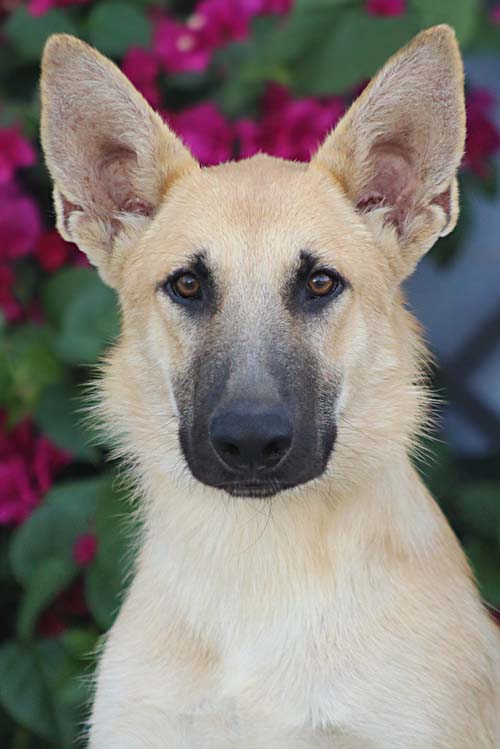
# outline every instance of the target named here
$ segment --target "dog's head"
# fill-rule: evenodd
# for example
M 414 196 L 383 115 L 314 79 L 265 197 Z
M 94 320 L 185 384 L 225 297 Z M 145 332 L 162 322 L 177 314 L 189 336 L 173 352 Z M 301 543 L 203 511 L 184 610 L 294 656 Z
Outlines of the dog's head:
M 403 307 L 399 286 L 425 251 L 455 226 L 458 211 L 456 172 L 462 156 L 465 125 L 461 60 L 452 30 L 440 26 L 423 33 L 385 65 L 306 166 L 261 155 L 241 162 L 203 169 L 112 63 L 78 40 L 56 35 L 46 46 L 42 79 L 42 141 L 53 180 L 59 232 L 86 252 L 105 280 L 118 290 L 123 312 L 123 334 L 110 360 L 114 417 L 160 460 L 172 422 L 190 471 L 200 482 L 240 496 L 266 496 L 320 477 L 331 464 L 341 479 L 370 466 L 370 457 L 390 448 L 404 448 L 419 416 L 418 335 Z

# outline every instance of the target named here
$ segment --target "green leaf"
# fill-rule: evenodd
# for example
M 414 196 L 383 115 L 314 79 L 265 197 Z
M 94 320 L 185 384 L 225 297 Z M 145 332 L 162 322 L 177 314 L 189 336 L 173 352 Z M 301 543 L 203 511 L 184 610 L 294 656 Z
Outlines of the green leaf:
M 50 698 L 36 658 L 36 653 L 28 646 L 15 643 L 9 643 L 0 649 L 0 702 L 4 708 L 15 721 L 50 742 L 54 737 L 54 721 L 51 715 Z
M 47 495 L 44 501 L 26 521 L 14 532 L 10 547 L 10 561 L 14 574 L 18 581 L 26 587 L 30 585 L 40 566 L 49 560 L 57 559 L 72 567 L 73 563 L 73 546 L 78 535 L 88 532 L 90 523 L 95 514 L 101 492 L 106 492 L 111 482 L 111 477 L 104 477 L 64 482 L 54 487 Z
M 89 428 L 84 425 L 83 418 L 78 412 L 82 407 L 82 400 L 80 394 L 68 384 L 61 384 L 46 390 L 42 397 L 35 414 L 35 420 L 44 434 L 50 438 L 52 442 L 62 449 L 68 451 L 75 459 L 95 463 L 100 455 L 99 451 L 91 442 L 93 436 Z
M 252 25 L 252 35 L 243 43 L 234 43 L 223 48 L 215 54 L 216 67 L 224 71 L 231 71 L 231 76 L 223 75 L 223 82 L 216 91 L 217 102 L 226 115 L 233 117 L 245 114 L 251 115 L 267 82 L 271 80 L 289 86 L 293 81 L 291 66 L 295 61 L 300 67 L 313 49 L 324 39 L 325 33 L 334 23 L 338 13 L 334 3 L 333 9 L 329 4 L 323 7 L 303 8 L 295 8 L 286 18 L 266 17 L 256 18 Z
M 97 630 L 78 627 L 66 629 L 60 637 L 60 642 L 70 655 L 79 659 L 93 657 L 95 652 L 98 640 L 98 635 Z
M 87 280 L 78 287 L 65 307 L 61 323 L 60 332 L 56 339 L 56 348 L 63 360 L 71 364 L 93 364 L 117 335 L 119 330 L 119 315 L 116 297 L 115 293 L 100 280 L 96 274 L 92 274 Z
M 45 42 L 51 34 L 56 33 L 76 34 L 76 30 L 67 13 L 59 9 L 52 9 L 38 17 L 32 16 L 25 7 L 19 7 L 10 14 L 3 28 L 5 34 L 21 58 L 30 62 L 38 62 L 41 56 Z
M 473 539 L 465 543 L 465 550 L 469 558 L 479 584 L 481 594 L 486 601 L 495 607 L 500 607 L 500 553 L 497 547 L 491 545 L 480 539 Z
M 473 533 L 495 542 L 499 539 L 500 527 L 500 483 L 482 481 L 462 486 L 455 502 L 455 506 L 460 518 L 469 532 Z
M 60 749 L 70 749 L 74 744 L 82 718 L 83 696 L 82 689 L 76 696 L 72 686 L 80 676 L 81 665 L 55 640 L 32 643 L 9 642 L 0 649 L 0 704 L 14 721 Z
M 22 599 L 18 615 L 18 632 L 21 637 L 26 638 L 32 635 L 36 621 L 39 615 L 69 584 L 75 577 L 78 571 L 75 564 L 69 564 L 65 561 L 56 558 L 52 559 L 48 558 L 41 563 L 30 578 Z
M 449 24 L 454 28 L 458 39 L 462 44 L 466 44 L 473 36 L 477 28 L 480 8 L 480 4 L 479 0 L 427 0 L 412 0 L 412 4 L 420 16 L 423 27 L 428 27 L 439 24 Z
M 491 51 L 496 52 L 500 51 L 500 28 L 498 24 L 491 22 L 489 9 L 485 6 L 479 10 L 476 21 L 477 27 L 473 38 L 469 40 L 468 47 L 468 51 L 475 53 L 482 53 Z
M 3 387 L 0 393 L 0 402 L 8 406 L 11 413 L 15 412 L 18 419 L 35 408 L 44 390 L 62 378 L 64 371 L 54 352 L 54 339 L 50 330 L 46 327 L 27 324 L 16 328 L 13 332 L 8 333 L 0 342 L 0 351 L 2 363 L 0 377 Z
M 86 596 L 89 607 L 97 623 L 104 629 L 108 629 L 113 622 L 120 605 L 123 592 L 132 567 L 133 557 L 133 538 L 137 536 L 139 528 L 134 526 L 134 519 L 131 515 L 127 503 L 128 492 L 124 490 L 119 491 L 110 487 L 101 496 L 95 519 L 96 530 L 98 538 L 98 545 L 96 557 L 86 570 Z
M 69 267 L 62 269 L 51 275 L 44 285 L 42 292 L 42 303 L 44 313 L 50 323 L 57 328 L 61 327 L 63 323 L 66 311 L 78 293 L 80 289 L 93 284 L 96 276 L 96 271 L 86 267 Z
M 111 0 L 107 2 L 101 2 L 94 5 L 89 14 L 87 22 L 87 30 L 89 41 L 103 53 L 115 57 L 120 57 L 132 46 L 139 46 L 148 47 L 151 40 L 151 25 L 145 13 L 129 3 Z
M 343 93 L 364 79 L 371 78 L 385 62 L 389 56 L 407 42 L 418 30 L 418 24 L 414 15 L 410 13 L 394 18 L 377 18 L 353 9 L 344 11 L 337 16 L 332 16 L 333 22 L 329 25 L 325 24 L 323 37 L 304 59 L 298 61 L 294 85 L 299 94 L 326 95 Z

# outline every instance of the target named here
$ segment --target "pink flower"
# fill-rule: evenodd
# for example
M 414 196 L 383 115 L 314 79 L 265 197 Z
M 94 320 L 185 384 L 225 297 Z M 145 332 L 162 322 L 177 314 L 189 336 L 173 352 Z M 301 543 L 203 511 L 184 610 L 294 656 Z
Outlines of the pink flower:
M 56 447 L 44 436 L 38 436 L 35 441 L 32 460 L 31 469 L 35 485 L 42 494 L 46 493 L 52 485 L 54 476 L 57 473 L 70 462 L 70 455 Z
M 202 0 L 197 6 L 195 11 L 187 20 L 187 27 L 199 35 L 200 40 L 204 40 L 206 47 L 217 48 L 231 41 L 240 41 L 247 38 L 250 30 L 250 22 L 258 14 L 286 13 L 292 5 L 292 0 L 233 0 L 229 2 L 225 0 Z
M 158 107 L 161 99 L 159 90 L 156 81 L 159 70 L 159 62 L 156 56 L 151 52 L 138 47 L 134 47 L 129 49 L 122 63 L 122 69 L 124 73 L 150 104 L 154 107 Z
M 156 23 L 153 46 L 155 54 L 166 71 L 171 73 L 188 72 L 199 72 L 205 70 L 209 64 L 214 50 L 231 41 L 240 41 L 248 37 L 251 19 L 259 14 L 284 13 L 290 9 L 293 0 L 218 0 L 201 0 L 192 15 L 183 24 L 165 16 L 160 17 Z
M 196 30 L 165 17 L 158 22 L 155 29 L 153 46 L 154 52 L 166 71 L 171 73 L 188 72 L 199 72 L 205 70 L 209 63 L 212 55 L 212 48 L 202 34 Z
M 30 14 L 36 17 L 43 15 L 53 8 L 60 7 L 65 7 L 78 4 L 84 4 L 90 0 L 29 0 L 27 7 Z
M 43 637 L 48 638 L 54 638 L 64 633 L 66 629 L 66 624 L 59 614 L 49 609 L 42 614 L 39 619 L 37 625 L 37 633 Z
M 85 599 L 85 594 L 84 585 L 82 577 L 78 577 L 67 589 L 60 593 L 50 607 L 42 613 L 37 624 L 37 633 L 42 636 L 47 637 L 57 637 L 65 631 L 67 626 L 79 621 L 83 617 L 88 617 L 88 608 Z
M 35 251 L 35 255 L 42 269 L 48 272 L 52 272 L 58 269 L 68 262 L 71 256 L 76 254 L 77 249 L 75 245 L 67 242 L 61 237 L 55 228 L 44 233 L 41 237 L 38 243 Z
M 10 266 L 4 265 L 0 265 L 0 309 L 8 323 L 12 323 L 18 321 L 22 316 L 22 310 L 21 306 L 13 294 L 14 274 Z
M 464 165 L 481 177 L 487 177 L 489 172 L 488 160 L 500 149 L 500 133 L 493 120 L 492 113 L 495 103 L 492 93 L 483 89 L 478 89 L 469 93 L 466 98 L 467 130 Z
M 92 562 L 97 551 L 97 538 L 94 533 L 86 533 L 88 534 L 83 534 L 77 537 L 73 547 L 73 557 L 76 563 L 81 566 L 86 566 Z
M 259 12 L 261 3 L 257 0 L 234 0 L 230 3 L 225 0 L 202 0 L 195 12 L 188 20 L 188 24 L 199 33 L 201 37 L 205 39 L 207 44 L 215 48 L 223 45 L 232 40 L 240 41 L 248 37 L 250 19 Z
M 204 102 L 177 113 L 166 113 L 165 118 L 169 125 L 178 133 L 197 159 L 204 165 L 213 165 L 230 159 L 233 153 L 234 137 L 234 131 L 232 125 L 225 119 L 212 102 Z
M 500 24 L 500 5 L 497 5 L 491 9 L 489 16 L 491 23 L 498 25 Z
M 0 459 L 0 525 L 22 522 L 38 504 L 40 497 L 38 493 L 33 487 L 29 479 L 27 467 L 24 461 L 20 456 L 13 455 Z
M 32 252 L 40 235 L 41 227 L 40 215 L 36 204 L 31 198 L 21 193 L 14 184 L 0 186 L 0 261 L 11 261 L 24 256 Z
M 4 184 L 10 181 L 13 177 L 14 173 L 17 168 L 30 166 L 35 162 L 36 156 L 35 151 L 30 141 L 26 139 L 16 127 L 0 128 L 0 184 Z
M 247 157 L 261 151 L 287 159 L 308 160 L 317 148 L 325 136 L 333 127 L 345 111 L 345 104 L 340 98 L 334 97 L 322 100 L 311 97 L 297 100 L 292 99 L 288 90 L 277 84 L 271 84 L 268 88 L 263 103 L 263 114 L 259 123 L 249 120 L 242 120 L 236 125 L 240 143 L 240 157 Z
M 366 5 L 366 9 L 369 14 L 375 16 L 383 16 L 387 17 L 403 15 L 406 11 L 406 0 L 367 0 Z
M 43 436 L 37 434 L 32 423 L 27 420 L 21 422 L 11 429 L 7 429 L 6 415 L 3 411 L 0 415 L 0 525 L 18 524 L 24 521 L 38 504 L 52 484 L 54 477 L 70 460 L 70 456 L 54 446 Z

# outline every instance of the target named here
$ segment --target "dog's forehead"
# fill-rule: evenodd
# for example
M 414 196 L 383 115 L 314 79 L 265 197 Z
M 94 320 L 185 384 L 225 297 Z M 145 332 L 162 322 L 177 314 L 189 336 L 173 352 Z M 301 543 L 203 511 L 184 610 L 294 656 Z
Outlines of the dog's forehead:
M 250 275 L 265 272 L 278 279 L 296 263 L 302 252 L 312 252 L 347 274 L 360 263 L 368 235 L 363 223 L 359 220 L 340 188 L 329 175 L 303 164 L 286 161 L 259 154 L 251 159 L 198 170 L 181 178 L 167 196 L 148 239 L 148 250 L 160 275 L 183 265 L 191 255 L 202 254 L 224 275 L 243 269 Z

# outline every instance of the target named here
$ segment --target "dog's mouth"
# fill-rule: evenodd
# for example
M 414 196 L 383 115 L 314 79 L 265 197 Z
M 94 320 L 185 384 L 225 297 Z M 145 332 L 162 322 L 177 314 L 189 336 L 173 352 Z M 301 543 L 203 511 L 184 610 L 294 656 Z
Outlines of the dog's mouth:
M 288 483 L 275 480 L 259 481 L 235 481 L 222 483 L 214 485 L 216 488 L 224 491 L 234 497 L 247 498 L 270 498 L 283 491 L 294 488 L 295 483 Z

